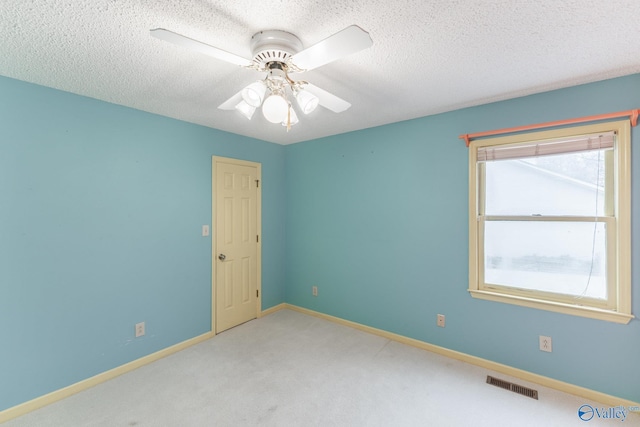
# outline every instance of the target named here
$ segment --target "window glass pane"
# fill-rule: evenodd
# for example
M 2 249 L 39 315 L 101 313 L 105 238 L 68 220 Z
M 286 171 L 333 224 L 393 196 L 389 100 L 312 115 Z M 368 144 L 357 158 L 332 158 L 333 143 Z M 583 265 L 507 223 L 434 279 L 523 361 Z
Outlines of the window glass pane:
M 485 215 L 566 215 L 592 216 L 604 214 L 605 150 L 589 151 L 557 155 L 485 162 L 486 193 Z
M 606 273 L 606 243 L 605 223 L 538 221 L 485 221 L 485 283 L 511 287 L 602 299 L 607 298 Z

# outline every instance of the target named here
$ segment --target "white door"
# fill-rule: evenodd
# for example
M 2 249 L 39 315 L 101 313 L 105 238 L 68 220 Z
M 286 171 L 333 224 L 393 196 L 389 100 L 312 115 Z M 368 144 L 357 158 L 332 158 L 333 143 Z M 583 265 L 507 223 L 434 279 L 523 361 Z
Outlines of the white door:
M 256 163 L 218 157 L 213 157 L 213 183 L 214 239 L 213 258 L 214 284 L 213 288 L 214 302 L 214 320 L 216 334 L 257 317 L 259 312 L 260 268 L 260 246 L 259 242 L 260 216 L 260 164 Z

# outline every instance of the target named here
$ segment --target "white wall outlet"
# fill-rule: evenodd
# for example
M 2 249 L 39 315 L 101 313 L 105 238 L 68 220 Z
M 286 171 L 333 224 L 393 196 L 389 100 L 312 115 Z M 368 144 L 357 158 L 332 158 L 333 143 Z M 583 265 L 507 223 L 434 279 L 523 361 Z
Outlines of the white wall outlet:
M 445 315 L 441 314 L 437 314 L 437 326 L 440 327 L 444 328 L 445 326 Z
M 145 322 L 140 322 L 135 325 L 135 338 L 140 337 L 145 335 Z
M 312 295 L 316 297 L 318 296 L 318 291 L 317 286 L 312 286 Z
M 539 349 L 542 351 L 548 352 L 552 352 L 552 338 L 547 336 L 539 336 Z
M 202 236 L 209 236 L 210 231 L 209 229 L 209 225 L 203 225 L 202 228 Z

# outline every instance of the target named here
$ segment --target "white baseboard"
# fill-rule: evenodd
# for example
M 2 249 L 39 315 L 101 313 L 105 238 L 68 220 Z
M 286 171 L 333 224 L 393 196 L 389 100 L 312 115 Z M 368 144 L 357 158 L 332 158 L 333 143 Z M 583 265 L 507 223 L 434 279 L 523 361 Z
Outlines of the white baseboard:
M 280 304 L 284 307 L 276 306 L 289 309 L 351 327 L 395 341 L 409 345 L 477 366 L 557 390 L 610 406 L 640 407 L 640 403 L 635 402 L 564 382 L 499 363 L 466 354 L 386 331 L 311 310 L 290 304 Z
M 189 347 L 204 341 L 214 336 L 213 332 L 209 332 L 204 334 L 182 342 L 112 369 L 71 385 L 10 408 L 0 411 L 0 424 L 9 420 L 20 416 L 70 396 L 126 373 L 175 353 Z
M 0 412 L 0 424 L 7 421 L 58 401 L 99 384 L 170 355 L 206 340 L 216 336 L 212 331 L 182 342 L 149 355 L 99 374 L 87 379 L 7 409 Z M 258 313 L 258 318 L 285 308 L 285 304 L 283 303 Z
M 286 303 L 282 303 L 261 312 L 258 317 L 265 316 L 283 309 L 289 309 L 351 327 L 395 341 L 409 345 L 514 377 L 611 406 L 639 407 L 640 403 L 634 402 L 543 376 L 484 359 L 448 349 L 417 340 L 336 317 Z M 0 424 L 65 398 L 170 355 L 211 338 L 216 334 L 208 332 L 115 368 L 79 382 L 10 408 L 0 412 Z
M 284 308 L 286 308 L 286 304 L 284 303 L 282 303 L 265 310 L 264 310 L 260 313 L 258 317 L 262 317 L 267 315 L 278 311 Z

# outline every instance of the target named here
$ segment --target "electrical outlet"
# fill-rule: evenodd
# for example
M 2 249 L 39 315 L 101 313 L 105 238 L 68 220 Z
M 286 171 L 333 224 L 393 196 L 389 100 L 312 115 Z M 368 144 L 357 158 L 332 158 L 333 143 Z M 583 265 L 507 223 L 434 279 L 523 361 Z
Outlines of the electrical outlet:
M 312 286 L 312 295 L 316 297 L 318 296 L 318 291 L 317 286 Z
M 445 326 L 445 315 L 441 314 L 437 314 L 437 326 L 444 328 Z
M 140 322 L 135 325 L 135 338 L 140 337 L 145 335 L 145 322 Z
M 539 336 L 539 349 L 542 351 L 548 352 L 552 352 L 552 341 L 551 337 L 545 336 Z

